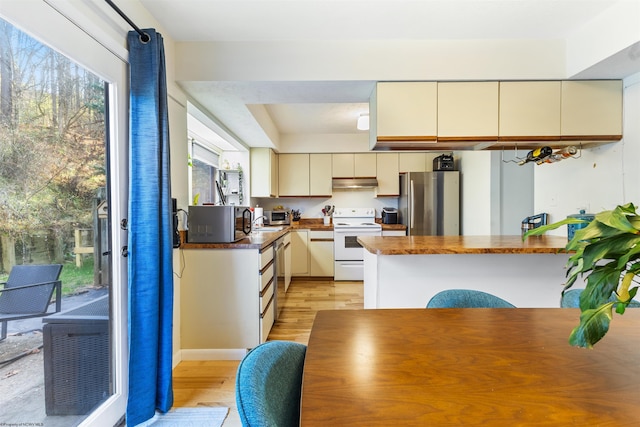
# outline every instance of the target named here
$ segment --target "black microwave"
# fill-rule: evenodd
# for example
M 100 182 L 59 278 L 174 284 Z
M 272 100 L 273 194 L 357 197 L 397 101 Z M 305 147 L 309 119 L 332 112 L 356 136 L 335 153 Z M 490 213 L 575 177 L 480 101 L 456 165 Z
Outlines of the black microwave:
M 189 206 L 188 221 L 187 241 L 195 243 L 229 243 L 238 241 L 250 234 L 252 227 L 252 216 L 249 207 L 243 206 L 225 206 L 203 205 L 201 206 Z

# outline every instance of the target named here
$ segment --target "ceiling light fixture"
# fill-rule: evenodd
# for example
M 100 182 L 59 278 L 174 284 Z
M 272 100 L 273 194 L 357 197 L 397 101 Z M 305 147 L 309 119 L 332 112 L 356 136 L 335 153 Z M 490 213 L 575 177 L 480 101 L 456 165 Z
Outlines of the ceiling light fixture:
M 365 113 L 363 113 L 358 117 L 357 124 L 357 129 L 360 130 L 369 130 L 369 114 Z

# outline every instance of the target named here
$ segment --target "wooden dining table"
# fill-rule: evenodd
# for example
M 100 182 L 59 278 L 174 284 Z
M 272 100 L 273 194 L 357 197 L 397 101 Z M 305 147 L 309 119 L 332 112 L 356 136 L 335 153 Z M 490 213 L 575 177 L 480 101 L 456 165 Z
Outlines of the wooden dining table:
M 630 309 L 622 316 L 615 314 L 607 335 L 591 349 L 572 347 L 568 342 L 569 333 L 577 325 L 580 313 L 579 309 L 543 308 L 492 309 L 475 308 L 471 309 L 393 309 L 320 311 L 316 316 L 309 339 L 304 368 L 301 403 L 301 426 L 468 426 L 640 426 L 640 309 Z

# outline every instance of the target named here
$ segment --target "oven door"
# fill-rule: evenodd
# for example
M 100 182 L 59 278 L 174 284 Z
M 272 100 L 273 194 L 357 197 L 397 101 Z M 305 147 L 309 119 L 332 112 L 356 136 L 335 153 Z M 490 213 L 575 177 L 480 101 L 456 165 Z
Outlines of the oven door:
M 336 261 L 346 261 L 355 260 L 359 261 L 363 260 L 363 248 L 357 241 L 357 236 L 381 236 L 381 229 L 363 228 L 350 227 L 348 228 L 334 228 L 334 256 Z

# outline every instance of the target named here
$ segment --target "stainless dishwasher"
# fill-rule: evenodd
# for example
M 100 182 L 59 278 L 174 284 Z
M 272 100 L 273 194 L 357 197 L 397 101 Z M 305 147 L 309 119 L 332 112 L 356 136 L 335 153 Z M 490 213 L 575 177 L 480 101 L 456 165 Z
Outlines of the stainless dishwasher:
M 284 237 L 278 238 L 274 244 L 275 251 L 274 255 L 275 275 L 274 273 L 275 285 L 275 296 L 274 300 L 275 304 L 275 310 L 274 317 L 276 321 L 279 317 L 284 305 L 285 291 L 284 250 L 285 248 Z

